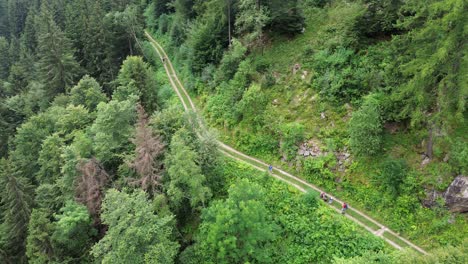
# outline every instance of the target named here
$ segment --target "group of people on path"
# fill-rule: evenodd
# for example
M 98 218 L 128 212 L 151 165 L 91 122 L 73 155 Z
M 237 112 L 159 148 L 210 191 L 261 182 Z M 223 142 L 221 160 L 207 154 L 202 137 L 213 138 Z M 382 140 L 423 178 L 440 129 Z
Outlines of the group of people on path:
M 329 197 L 323 192 L 321 192 L 320 197 L 323 201 L 328 203 L 331 204 L 333 203 L 333 197 Z M 348 208 L 348 207 L 347 203 L 343 203 L 342 206 L 341 213 L 344 214 Z M 268 167 L 268 172 L 271 173 L 272 173 L 273 169 L 273 166 L 270 164 Z
M 333 203 L 333 198 L 331 196 L 329 197 L 323 192 L 321 192 L 320 197 L 323 201 L 328 203 L 331 204 Z M 345 214 L 345 213 L 348 208 L 348 207 L 347 203 L 343 203 L 342 206 L 341 213 L 344 214 Z

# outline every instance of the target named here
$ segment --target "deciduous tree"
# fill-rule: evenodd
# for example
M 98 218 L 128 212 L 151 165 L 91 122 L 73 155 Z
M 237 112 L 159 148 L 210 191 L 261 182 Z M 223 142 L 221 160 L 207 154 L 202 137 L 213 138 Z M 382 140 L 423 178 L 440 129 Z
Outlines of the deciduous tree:
M 277 228 L 273 221 L 269 219 L 268 212 L 261 200 L 263 195 L 264 190 L 258 185 L 249 181 L 244 179 L 239 181 L 229 188 L 229 197 L 224 201 L 215 201 L 203 213 L 202 217 L 203 221 L 200 227 L 200 233 L 197 239 L 198 246 L 205 261 L 216 263 L 267 263 L 271 261 L 272 248 L 268 248 L 269 243 L 273 241 L 277 235 Z
M 161 217 L 155 214 L 145 192 L 136 189 L 131 195 L 111 188 L 106 194 L 103 204 L 102 217 L 103 223 L 109 226 L 105 236 L 98 243 L 93 246 L 91 253 L 97 261 L 104 263 L 172 263 L 177 252 L 179 245 L 171 239 L 172 234 L 172 229 L 170 225 L 173 217 L 169 216 Z

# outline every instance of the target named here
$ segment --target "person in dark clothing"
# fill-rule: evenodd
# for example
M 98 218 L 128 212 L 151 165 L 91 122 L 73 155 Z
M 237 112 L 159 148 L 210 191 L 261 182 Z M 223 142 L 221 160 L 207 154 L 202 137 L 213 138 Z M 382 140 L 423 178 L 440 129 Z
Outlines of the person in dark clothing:
M 348 207 L 347 203 L 343 203 L 342 208 L 342 214 L 345 214 L 345 212 L 348 208 Z

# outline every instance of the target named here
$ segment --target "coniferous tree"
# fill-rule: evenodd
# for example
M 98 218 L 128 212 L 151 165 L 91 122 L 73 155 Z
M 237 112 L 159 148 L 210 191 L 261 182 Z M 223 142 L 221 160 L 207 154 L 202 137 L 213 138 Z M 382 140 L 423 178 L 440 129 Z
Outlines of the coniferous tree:
M 10 66 L 11 64 L 9 56 L 9 45 L 8 40 L 4 37 L 0 37 L 0 80 L 4 80 L 8 77 L 9 73 Z M 1 93 L 4 93 L 1 90 L 0 95 L 1 97 Z
M 112 168 L 118 167 L 118 165 L 122 159 L 122 153 L 131 152 L 132 146 L 130 139 L 134 130 L 134 125 L 136 121 L 135 97 L 131 97 L 130 100 L 120 101 L 111 100 L 109 103 L 100 103 L 97 108 L 97 116 L 93 124 L 90 129 L 90 131 L 94 138 L 94 142 L 93 146 L 97 159 Z
M 80 69 L 78 64 L 75 60 L 71 42 L 57 25 L 54 21 L 49 6 L 43 4 L 41 7 L 41 13 L 39 16 L 38 49 L 38 55 L 39 59 L 38 66 L 38 74 L 42 81 L 46 86 L 50 95 L 54 95 L 63 92 L 67 91 L 74 82 L 77 75 Z
M 188 137 L 186 129 L 180 129 L 172 138 L 170 146 L 170 151 L 166 157 L 165 163 L 167 167 L 167 171 L 169 178 L 167 189 L 168 196 L 170 201 L 177 210 L 186 209 L 187 201 L 192 209 L 196 209 L 200 206 L 204 206 L 211 196 L 211 191 L 206 185 L 206 181 L 205 177 L 201 172 L 200 166 L 198 165 L 197 154 L 188 144 Z
M 270 0 L 265 3 L 268 7 L 271 13 L 271 19 L 269 25 L 270 28 L 276 32 L 292 35 L 299 33 L 303 30 L 305 20 L 303 15 L 298 4 L 298 0 L 285 1 L 281 0 Z
M 151 67 L 147 63 L 143 61 L 142 57 L 134 56 L 129 56 L 122 64 L 117 80 L 120 86 L 118 87 L 116 92 L 113 94 L 113 98 L 121 101 L 126 100 L 130 94 L 138 95 L 142 104 L 147 112 L 151 113 L 157 109 L 157 89 L 156 80 L 154 79 Z M 136 91 L 133 91 L 132 88 L 136 88 Z
M 138 119 L 135 138 L 132 140 L 136 147 L 134 160 L 129 164 L 131 168 L 135 170 L 140 178 L 136 179 L 132 179 L 131 183 L 139 186 L 150 194 L 154 194 L 156 192 L 160 192 L 162 183 L 162 162 L 158 160 L 164 150 L 164 146 L 159 135 L 154 135 L 151 129 L 148 125 L 148 118 L 143 108 L 139 104 L 137 107 L 138 115 Z
M 8 2 L 7 0 L 8 6 L 7 5 L 8 10 L 9 32 L 15 37 L 19 37 L 21 33 L 23 30 L 27 15 L 28 11 L 29 1 L 27 0 L 9 0 Z
M 8 26 L 8 1 L 0 1 L 0 36 L 7 37 L 9 34 L 10 29 Z
M 99 218 L 101 209 L 101 204 L 103 197 L 104 193 L 104 189 L 109 180 L 109 176 L 103 167 L 96 159 L 93 158 L 79 165 L 79 169 L 81 173 L 76 190 L 76 199 L 87 207 L 88 210 L 92 217 L 93 217 L 95 226 L 97 226 L 101 223 Z
M 27 52 L 33 55 L 35 55 L 37 51 L 37 45 L 38 47 L 37 38 L 37 32 L 36 15 L 37 11 L 35 9 L 31 8 L 26 19 L 25 24 L 24 30 L 22 31 L 21 40 L 23 47 L 25 47 Z
M 31 186 L 25 178 L 18 177 L 14 175 L 10 165 L 7 160 L 0 160 L 0 186 L 2 186 L 1 199 L 0 203 L 2 210 L 2 220 L 4 226 L 5 224 L 7 242 L 4 249 L 7 256 L 10 260 L 16 263 L 23 263 L 25 260 L 25 252 L 27 229 L 33 204 Z
M 398 51 L 405 56 L 400 56 L 403 60 L 411 58 L 405 62 L 398 64 L 404 76 L 409 78 L 408 82 L 400 86 L 394 95 L 405 103 L 401 113 L 402 117 L 411 117 L 412 124 L 416 125 L 424 123 L 427 119 L 430 127 L 435 126 L 439 128 L 444 120 L 458 123 L 464 119 L 465 106 L 468 95 L 467 73 L 466 41 L 468 34 L 466 30 L 467 18 L 466 14 L 467 2 L 462 0 L 448 0 L 443 2 L 432 0 L 427 2 L 409 1 L 403 6 L 403 10 L 411 15 L 402 20 L 400 26 L 406 30 L 411 30 L 408 34 L 403 35 L 396 39 L 396 44 L 400 47 Z
M 29 263 L 51 263 L 53 255 L 53 251 L 51 237 L 54 231 L 54 226 L 51 221 L 51 213 L 46 209 L 33 209 L 28 227 L 28 234 L 27 239 L 26 252 L 28 259 Z
M 93 78 L 87 75 L 85 75 L 78 83 L 78 84 L 71 89 L 70 94 L 70 100 L 72 104 L 77 105 L 82 105 L 86 107 L 90 111 L 96 111 L 97 105 L 101 102 L 106 102 L 107 98 L 98 82 Z
M 63 162 L 61 157 L 62 153 L 62 148 L 64 144 L 63 140 L 56 134 L 52 134 L 54 135 L 49 136 L 43 141 L 39 155 L 38 162 L 40 169 L 36 176 L 37 180 L 42 183 L 52 183 L 60 177 L 61 166 Z

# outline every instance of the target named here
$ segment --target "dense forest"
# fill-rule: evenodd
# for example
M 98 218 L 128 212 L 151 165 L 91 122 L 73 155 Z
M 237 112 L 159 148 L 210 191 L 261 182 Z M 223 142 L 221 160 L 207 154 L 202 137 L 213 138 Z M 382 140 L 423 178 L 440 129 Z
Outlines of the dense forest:
M 0 263 L 468 263 L 468 135 L 466 101 L 468 94 L 468 4 L 462 0 L 137 0 L 0 0 Z M 242 151 L 302 177 L 362 210 L 428 251 L 429 256 L 407 249 L 397 250 L 327 206 L 312 193 L 303 193 L 241 162 L 228 158 L 218 149 L 217 138 Z M 144 34 L 145 30 L 163 44 L 201 113 L 185 112 L 171 87 L 162 62 Z

